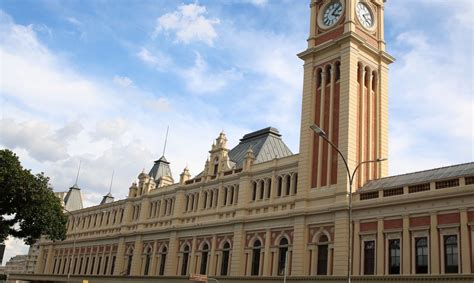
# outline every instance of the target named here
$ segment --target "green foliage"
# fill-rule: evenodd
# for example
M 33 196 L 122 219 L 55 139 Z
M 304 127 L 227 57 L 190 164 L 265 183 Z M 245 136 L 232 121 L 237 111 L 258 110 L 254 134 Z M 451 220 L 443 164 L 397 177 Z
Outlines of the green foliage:
M 55 196 L 49 184 L 49 178 L 42 173 L 35 175 L 22 167 L 18 158 L 15 153 L 7 149 L 0 150 L 0 242 L 6 240 L 8 236 L 12 236 L 24 239 L 25 243 L 29 245 L 33 243 L 43 235 L 53 240 L 65 240 L 67 216 L 63 213 L 61 204 L 59 198 Z

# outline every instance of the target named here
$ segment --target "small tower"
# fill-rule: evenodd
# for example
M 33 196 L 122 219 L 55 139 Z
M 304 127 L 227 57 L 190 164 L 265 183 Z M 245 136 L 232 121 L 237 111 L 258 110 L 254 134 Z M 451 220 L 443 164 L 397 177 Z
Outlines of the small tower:
M 154 162 L 154 165 L 150 171 L 148 175 L 154 180 L 157 185 L 158 188 L 170 185 L 174 183 L 174 179 L 173 179 L 170 167 L 170 162 L 168 162 L 164 155 L 162 157 Z
M 183 171 L 180 175 L 180 184 L 185 184 L 185 182 L 191 178 L 191 175 L 187 166 L 183 169 Z
M 210 152 L 209 150 L 210 155 L 206 162 L 204 173 L 204 176 L 207 177 L 207 180 L 211 180 L 216 178 L 224 171 L 232 169 L 232 163 L 230 160 L 228 155 L 229 149 L 227 149 L 227 139 L 225 133 L 222 131 L 213 143 Z

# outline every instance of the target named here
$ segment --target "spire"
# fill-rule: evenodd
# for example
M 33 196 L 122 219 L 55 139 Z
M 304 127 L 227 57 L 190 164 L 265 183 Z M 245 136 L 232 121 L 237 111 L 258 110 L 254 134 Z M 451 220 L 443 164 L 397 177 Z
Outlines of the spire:
M 164 158 L 166 149 L 168 136 L 169 130 L 169 126 L 168 124 L 165 138 L 164 146 L 163 151 L 162 157 L 163 156 Z
M 112 186 L 113 182 L 114 174 L 114 170 L 113 170 L 108 194 L 104 195 L 102 200 L 100 204 L 102 205 L 103 204 L 109 203 L 114 201 L 114 198 L 111 193 Z
M 80 158 L 79 162 L 80 160 L 79 164 L 76 177 L 75 182 L 73 186 L 74 187 L 78 188 L 78 180 L 81 167 L 81 162 L 82 162 Z

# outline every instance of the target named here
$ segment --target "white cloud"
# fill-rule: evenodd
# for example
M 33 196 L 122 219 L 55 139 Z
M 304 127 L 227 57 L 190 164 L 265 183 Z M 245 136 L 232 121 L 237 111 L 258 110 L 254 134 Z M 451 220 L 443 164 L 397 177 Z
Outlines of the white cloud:
M 214 41 L 217 36 L 214 26 L 220 23 L 219 19 L 213 18 L 206 18 L 207 10 L 205 6 L 201 6 L 195 3 L 192 4 L 180 5 L 176 11 L 162 15 L 157 20 L 157 24 L 154 32 L 154 36 L 162 32 L 174 32 L 177 41 L 182 42 L 187 44 L 193 42 L 203 42 L 212 47 Z
M 76 18 L 74 17 L 67 17 L 66 20 L 73 25 L 77 27 L 80 27 L 84 24 Z
M 213 72 L 209 70 L 209 66 L 199 53 L 196 53 L 195 58 L 194 66 L 190 68 L 179 71 L 181 76 L 184 78 L 186 85 L 187 89 L 191 92 L 196 93 L 214 93 L 226 87 L 231 82 L 242 78 L 242 74 L 234 69 Z
M 104 139 L 116 142 L 124 135 L 127 130 L 129 123 L 125 120 L 121 118 L 117 118 L 117 119 L 101 121 L 96 124 L 95 130 L 91 133 L 91 137 L 96 141 Z
M 145 107 L 147 107 L 155 111 L 161 112 L 162 111 L 169 111 L 171 108 L 170 102 L 165 98 L 161 97 L 157 99 L 155 99 L 149 100 L 145 102 Z
M 113 82 L 120 86 L 124 87 L 128 87 L 132 85 L 133 83 L 133 81 L 129 78 L 125 76 L 121 76 L 115 75 L 113 79 Z
M 259 7 L 262 7 L 268 4 L 268 0 L 242 0 L 242 2 L 247 3 L 249 3 Z
M 68 157 L 67 148 L 67 143 L 63 140 L 58 139 L 57 135 L 52 130 L 48 124 L 36 121 L 28 121 L 20 123 L 12 119 L 5 118 L 0 120 L 0 130 L 1 136 L 0 143 L 11 149 L 24 149 L 28 151 L 29 155 L 39 161 L 57 161 Z M 60 135 L 65 133 L 65 131 L 57 133 Z
M 158 70 L 162 70 L 169 66 L 171 63 L 171 59 L 167 56 L 164 54 L 160 52 L 156 52 L 152 53 L 146 48 L 142 48 L 136 55 L 141 61 L 152 67 L 157 69 Z

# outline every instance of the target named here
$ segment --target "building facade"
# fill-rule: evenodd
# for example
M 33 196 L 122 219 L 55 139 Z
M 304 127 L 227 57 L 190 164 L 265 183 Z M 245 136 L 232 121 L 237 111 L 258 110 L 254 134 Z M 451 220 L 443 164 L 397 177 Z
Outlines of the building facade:
M 212 145 L 202 172 L 192 178 L 187 167 L 174 181 L 168 162 L 164 156 L 157 160 L 148 174 L 143 172 L 138 177 L 138 182 L 130 187 L 128 198 L 74 211 L 69 216 L 67 240 L 55 243 L 42 240 L 35 273 L 53 276 L 76 275 L 97 275 L 136 279 L 149 276 L 186 276 L 190 274 L 205 274 L 222 278 L 236 276 L 250 279 L 254 276 L 298 276 L 347 275 L 349 267 L 354 275 L 473 275 L 474 268 L 474 162 L 397 176 L 388 177 L 388 162 L 380 160 L 388 155 L 388 65 L 395 60 L 385 52 L 384 31 L 384 0 L 312 0 L 310 6 L 310 31 L 307 50 L 297 55 L 304 61 L 304 74 L 299 155 L 290 151 L 275 128 L 267 128 L 245 135 L 236 147 L 229 150 L 225 134 L 221 133 Z M 333 148 L 309 127 L 316 123 L 346 158 L 350 169 L 359 168 L 354 180 L 354 193 L 351 199 L 349 180 L 343 160 Z M 349 217 L 350 198 L 352 208 L 351 221 Z M 350 267 L 347 262 L 350 254 L 352 259 Z

